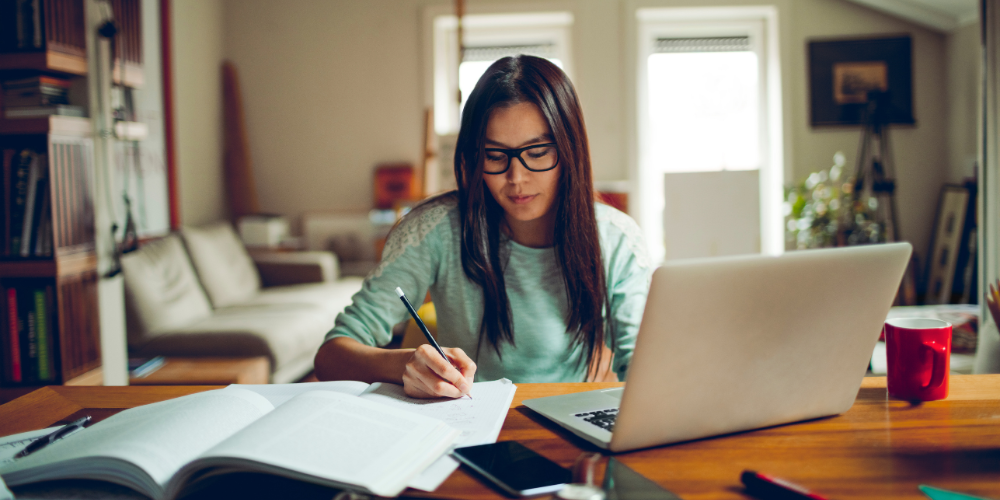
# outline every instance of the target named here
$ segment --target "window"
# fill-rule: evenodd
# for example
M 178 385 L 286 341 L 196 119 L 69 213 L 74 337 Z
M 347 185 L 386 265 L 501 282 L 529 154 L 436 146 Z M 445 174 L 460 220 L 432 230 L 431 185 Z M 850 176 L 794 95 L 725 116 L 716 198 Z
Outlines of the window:
M 652 52 L 647 59 L 648 71 L 650 143 L 649 167 L 662 172 L 685 172 L 759 169 L 760 163 L 760 109 L 758 56 L 750 47 L 749 36 L 706 38 L 656 38 Z
M 465 46 L 462 60 L 458 62 L 457 18 L 452 15 L 438 15 L 433 18 L 433 55 L 434 123 L 436 132 L 441 135 L 458 133 L 460 112 L 475 84 L 489 66 L 499 58 L 519 54 L 528 54 L 549 59 L 572 77 L 569 45 L 569 33 L 573 19 L 569 12 L 542 12 L 537 13 L 495 14 L 471 14 L 463 17 L 463 27 Z
M 638 124 L 638 160 L 632 175 L 638 209 L 635 214 L 656 262 L 671 256 L 665 234 L 672 230 L 666 217 L 674 210 L 664 197 L 672 175 L 686 174 L 674 179 L 704 187 L 706 194 L 698 204 L 724 204 L 733 197 L 748 201 L 753 205 L 729 207 L 735 213 L 755 212 L 744 223 L 760 227 L 744 237 L 750 246 L 768 254 L 780 253 L 784 247 L 782 210 L 784 169 L 783 163 L 779 57 L 777 47 L 777 10 L 772 7 L 714 7 L 710 8 L 655 8 L 638 10 L 637 112 Z M 695 236 L 724 230 L 716 219 L 707 218 L 703 221 L 683 222 Z M 738 196 L 722 195 L 722 191 L 737 189 L 751 190 Z M 714 255 L 718 240 L 704 243 L 714 250 L 698 256 Z M 696 174 L 715 172 L 714 181 Z M 735 171 L 747 172 L 732 178 L 724 173 Z M 712 199 L 712 182 L 720 183 Z M 676 243 L 685 239 L 671 232 Z M 750 182 L 745 189 L 737 186 Z

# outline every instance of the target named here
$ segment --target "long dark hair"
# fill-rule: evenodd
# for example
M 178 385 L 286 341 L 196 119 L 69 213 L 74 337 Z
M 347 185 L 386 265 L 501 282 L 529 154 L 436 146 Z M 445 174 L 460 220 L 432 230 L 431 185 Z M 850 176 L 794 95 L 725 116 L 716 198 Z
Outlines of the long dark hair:
M 480 346 L 484 335 L 499 357 L 501 344 L 507 342 L 514 346 L 511 310 L 505 287 L 502 257 L 500 252 L 501 232 L 504 211 L 485 186 L 483 176 L 484 147 L 487 124 L 493 110 L 524 102 L 534 103 L 547 121 L 557 147 L 560 167 L 554 234 L 555 250 L 560 265 L 570 307 L 567 330 L 573 337 L 573 345 L 584 345 L 584 350 L 578 362 L 586 362 L 589 375 L 596 373 L 600 351 L 610 333 L 605 331 L 604 313 L 608 308 L 609 302 L 595 213 L 592 171 L 587 134 L 577 94 L 565 73 L 551 62 L 537 57 L 522 55 L 499 59 L 488 68 L 471 93 L 464 109 L 456 146 L 455 165 L 461 223 L 461 253 L 463 269 L 468 278 L 481 287 L 484 295 L 484 311 L 480 332 Z

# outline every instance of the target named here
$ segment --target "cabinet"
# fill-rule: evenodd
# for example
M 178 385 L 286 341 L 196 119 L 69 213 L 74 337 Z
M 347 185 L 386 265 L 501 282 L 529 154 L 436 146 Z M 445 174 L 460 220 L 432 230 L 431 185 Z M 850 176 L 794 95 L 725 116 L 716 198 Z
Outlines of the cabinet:
M 0 195 L 0 345 L 0 403 L 40 385 L 79 383 L 101 366 L 97 255 L 95 248 L 95 126 L 91 118 L 57 115 L 28 118 L 6 118 L 5 92 L 0 94 L 0 151 L 3 161 Z M 87 26 L 83 0 L 0 0 L 0 82 L 49 76 L 70 83 L 69 104 L 92 110 L 88 102 Z M 112 80 L 119 86 L 139 86 L 142 80 L 139 0 L 113 0 L 109 2 L 119 27 L 113 48 Z M 24 167 L 30 156 L 36 165 Z

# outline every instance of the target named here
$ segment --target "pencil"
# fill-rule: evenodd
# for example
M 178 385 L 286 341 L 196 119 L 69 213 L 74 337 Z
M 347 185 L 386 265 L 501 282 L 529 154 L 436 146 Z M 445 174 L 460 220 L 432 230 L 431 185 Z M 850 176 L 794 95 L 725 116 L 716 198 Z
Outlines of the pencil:
M 435 339 L 430 333 L 426 326 L 419 316 L 416 311 L 408 301 L 400 287 L 396 287 L 395 291 L 428 341 L 442 357 L 446 361 L 451 365 L 451 360 L 449 359 Z M 471 399 L 471 393 L 467 395 Z

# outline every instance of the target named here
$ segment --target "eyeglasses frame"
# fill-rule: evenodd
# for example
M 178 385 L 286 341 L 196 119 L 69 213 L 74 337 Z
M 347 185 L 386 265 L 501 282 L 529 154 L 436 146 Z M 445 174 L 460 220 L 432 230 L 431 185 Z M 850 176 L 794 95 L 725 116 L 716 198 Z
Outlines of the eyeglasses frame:
M 549 171 L 555 168 L 559 165 L 559 160 L 558 147 L 556 151 L 557 159 L 554 165 L 549 168 L 541 170 L 536 170 L 529 167 L 521 156 L 524 151 L 535 148 L 546 146 L 552 146 L 557 147 L 557 143 L 544 143 L 542 144 L 535 144 L 520 148 L 513 149 L 493 148 L 485 148 L 484 151 L 489 152 L 499 152 L 503 153 L 507 156 L 508 160 L 506 168 L 502 171 L 498 172 L 488 172 L 484 169 L 483 173 L 487 175 L 500 175 L 509 171 L 512 159 L 516 157 L 526 169 L 532 172 L 544 172 Z

